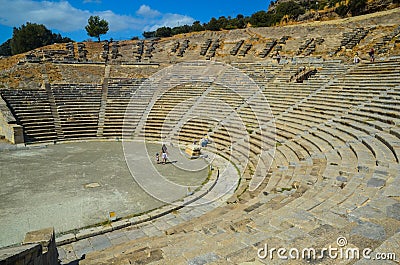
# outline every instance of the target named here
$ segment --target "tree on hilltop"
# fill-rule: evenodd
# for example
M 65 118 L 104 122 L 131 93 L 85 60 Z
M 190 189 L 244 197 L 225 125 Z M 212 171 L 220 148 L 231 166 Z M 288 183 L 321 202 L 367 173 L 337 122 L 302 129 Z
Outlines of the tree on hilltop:
M 59 34 L 54 33 L 41 24 L 31 23 L 27 22 L 27 23 L 18 28 L 14 27 L 13 32 L 13 36 L 9 43 L 11 50 L 12 55 L 13 55 L 25 52 L 44 46 L 56 43 L 61 43 L 73 41 L 69 38 L 63 37 Z M 7 43 L 3 44 L 7 46 Z
M 192 29 L 192 31 L 196 32 L 203 31 L 204 29 L 203 25 L 201 25 L 200 21 L 194 21 L 191 27 Z
M 221 26 L 219 22 L 216 18 L 212 17 L 210 21 L 205 25 L 205 29 L 212 31 L 220 31 L 221 27 Z
M 164 27 L 166 26 L 158 28 L 155 32 L 155 37 L 168 37 L 172 36 L 172 29 L 169 27 Z
M 10 56 L 12 55 L 11 48 L 11 44 L 10 46 L 11 40 L 12 39 L 8 39 L 7 41 L 0 45 L 0 56 Z
M 147 31 L 149 32 L 144 31 L 142 35 L 143 35 L 144 38 L 151 38 L 155 37 L 155 33 L 157 32 L 153 31 Z
M 90 16 L 90 18 L 88 20 L 88 25 L 85 26 L 87 33 L 90 37 L 95 37 L 99 40 L 97 41 L 100 42 L 100 35 L 106 34 L 108 31 L 109 30 L 108 23 L 106 20 L 102 19 L 101 20 L 99 16 Z

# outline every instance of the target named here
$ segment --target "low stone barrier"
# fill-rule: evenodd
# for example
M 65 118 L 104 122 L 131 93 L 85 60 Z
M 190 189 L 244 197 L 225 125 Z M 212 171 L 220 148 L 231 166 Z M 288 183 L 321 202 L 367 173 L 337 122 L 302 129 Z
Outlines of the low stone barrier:
M 32 264 L 39 265 L 55 265 L 59 264 L 58 257 L 58 252 L 56 246 L 54 228 L 47 228 L 45 229 L 28 232 L 25 237 L 24 241 L 21 246 L 9 247 L 0 249 L 0 265 L 12 265 L 16 264 L 21 265 L 28 265 Z

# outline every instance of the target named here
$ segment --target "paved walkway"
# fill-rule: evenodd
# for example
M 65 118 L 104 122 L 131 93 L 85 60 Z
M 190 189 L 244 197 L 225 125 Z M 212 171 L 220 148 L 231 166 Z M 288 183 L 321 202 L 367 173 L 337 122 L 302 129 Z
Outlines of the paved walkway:
M 23 145 L 25 144 L 19 144 L 15 145 L 10 143 L 7 141 L 3 139 L 0 139 L 0 152 L 3 151 L 7 151 L 21 149 L 25 149 L 27 148 Z

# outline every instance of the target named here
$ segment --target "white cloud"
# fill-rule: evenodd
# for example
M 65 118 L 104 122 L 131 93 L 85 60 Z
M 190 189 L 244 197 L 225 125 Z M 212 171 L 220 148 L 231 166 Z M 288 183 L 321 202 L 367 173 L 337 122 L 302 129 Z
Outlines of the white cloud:
M 67 32 L 81 29 L 87 22 L 88 17 L 90 16 L 90 12 L 88 11 L 77 9 L 73 7 L 66 1 L 60 2 L 53 2 L 45 1 L 39 2 L 28 0 L 0 0 L 0 6 L 7 7 L 0 9 L 0 23 L 9 27 L 19 26 L 27 22 L 37 23 L 47 25 L 45 26 Z
M 83 29 L 87 22 L 88 18 L 92 15 L 98 15 L 102 18 L 106 19 L 109 23 L 110 31 L 117 31 L 126 29 L 131 27 L 134 29 L 141 29 L 133 26 L 142 23 L 139 20 L 128 16 L 118 15 L 109 10 L 108 11 L 92 12 L 75 8 L 65 1 L 61 2 L 47 2 L 49 1 L 36 2 L 29 0 L 15 0 L 8 4 L 9 7 L 7 11 L 1 9 L 0 12 L 1 24 L 9 26 L 18 26 L 23 24 L 28 21 L 34 23 L 38 23 L 43 24 L 50 28 L 68 32 Z M 5 0 L 0 0 L 0 4 L 5 4 L 1 2 L 8 2 Z
M 188 16 L 168 13 L 164 14 L 146 5 L 142 5 L 136 12 L 136 16 L 121 15 L 117 14 L 110 10 L 102 11 L 91 11 L 79 9 L 74 7 L 67 1 L 54 2 L 46 1 L 22 0 L 0 0 L 0 6 L 5 7 L 0 9 L 0 24 L 12 27 L 17 27 L 27 22 L 43 24 L 50 29 L 54 29 L 66 32 L 70 32 L 84 29 L 88 19 L 92 15 L 97 15 L 109 22 L 110 32 L 114 32 L 130 30 L 154 30 L 162 26 L 174 27 L 175 26 L 193 23 L 194 19 Z M 100 1 L 98 0 L 83 0 L 86 1 Z
M 160 16 L 162 14 L 159 11 L 151 9 L 148 5 L 141 5 L 139 9 L 136 12 L 137 15 L 149 18 L 152 18 Z
M 151 31 L 153 31 L 160 27 L 166 26 L 168 27 L 172 27 L 181 26 L 186 24 L 191 25 L 195 20 L 192 18 L 188 16 L 178 14 L 174 14 L 168 13 L 163 15 L 161 19 L 157 21 L 152 25 L 145 28 L 147 28 Z
M 123 15 L 118 15 L 116 14 L 110 10 L 106 11 L 94 12 L 93 15 L 97 15 L 103 19 L 104 19 L 109 22 L 109 26 L 110 30 L 115 32 L 125 30 L 127 29 L 140 30 L 143 28 L 143 23 L 146 23 L 142 20 L 134 17 Z M 86 20 L 85 25 L 88 24 Z

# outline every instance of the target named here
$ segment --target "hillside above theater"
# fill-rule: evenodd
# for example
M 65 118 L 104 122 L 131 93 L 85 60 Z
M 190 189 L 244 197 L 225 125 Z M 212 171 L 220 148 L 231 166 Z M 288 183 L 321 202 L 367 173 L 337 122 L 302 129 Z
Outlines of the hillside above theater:
M 240 63 L 275 60 L 278 52 L 282 63 L 308 57 L 333 60 L 338 59 L 350 63 L 356 52 L 364 60 L 368 60 L 368 53 L 373 47 L 377 58 L 396 56 L 400 54 L 400 7 L 389 10 L 360 16 L 328 21 L 315 21 L 306 23 L 271 27 L 248 27 L 244 29 L 217 31 L 210 31 L 182 34 L 166 38 L 112 42 L 95 42 L 56 44 L 40 48 L 27 53 L 0 59 L 0 88 L 33 87 L 40 87 L 43 83 L 45 73 L 50 83 L 55 82 L 71 82 L 71 78 L 77 83 L 101 83 L 103 78 L 106 65 L 118 65 L 123 67 L 112 75 L 127 78 L 139 78 L 148 77 L 160 68 L 180 62 L 198 60 L 213 60 L 228 63 Z

